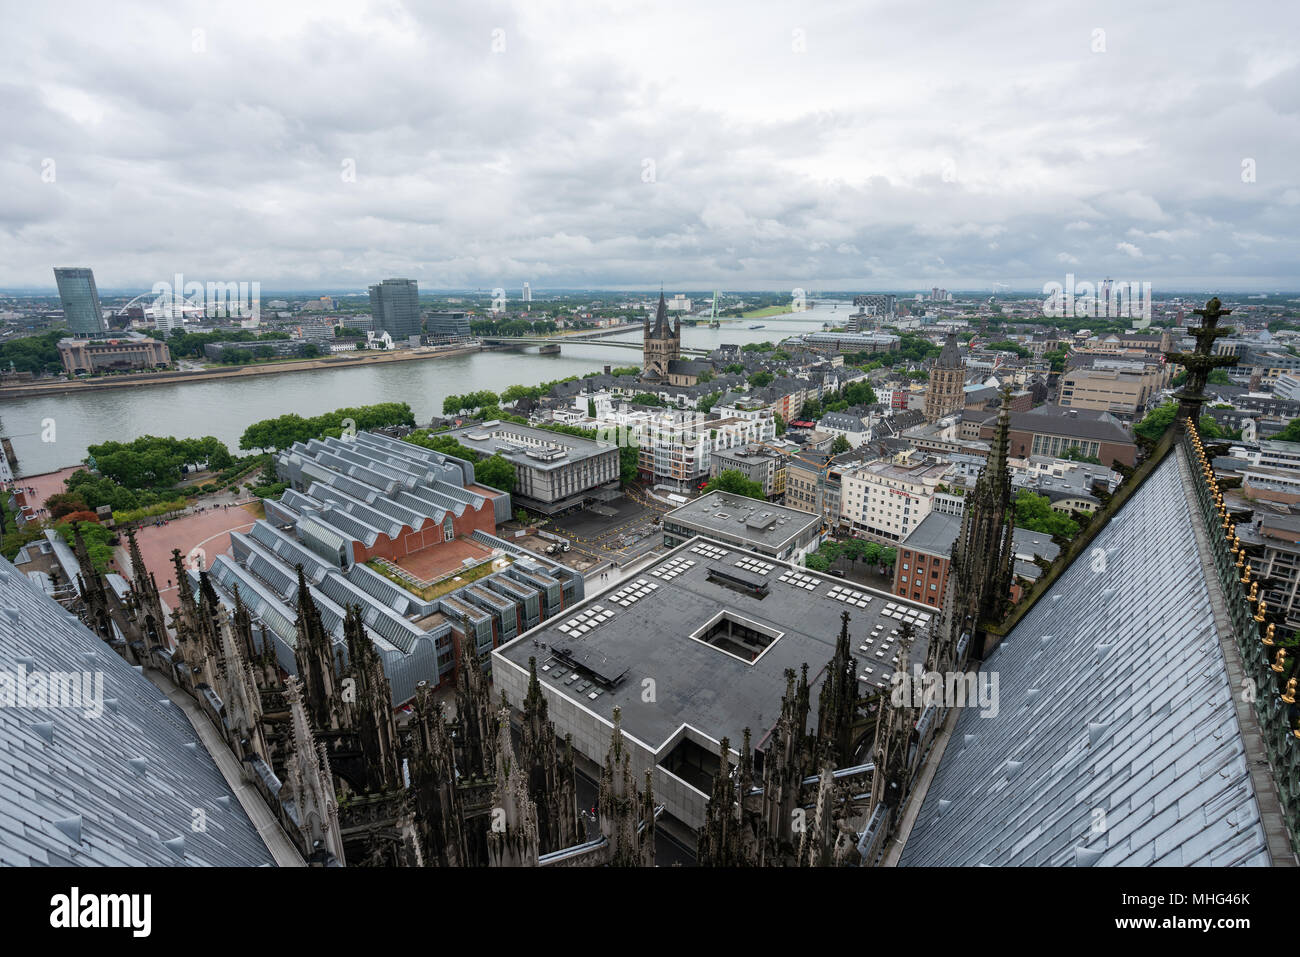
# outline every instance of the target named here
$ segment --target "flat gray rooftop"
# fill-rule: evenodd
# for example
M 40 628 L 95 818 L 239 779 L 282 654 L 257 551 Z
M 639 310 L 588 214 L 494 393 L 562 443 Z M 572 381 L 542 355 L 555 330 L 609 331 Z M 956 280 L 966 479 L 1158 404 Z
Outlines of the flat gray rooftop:
M 494 652 L 526 670 L 530 656 L 537 657 L 540 682 L 611 722 L 613 707 L 621 707 L 623 730 L 655 750 L 684 723 L 716 739 L 726 736 L 736 745 L 748 726 L 757 746 L 779 717 L 786 670 L 808 664 L 810 685 L 819 686 L 839 635 L 841 611 L 849 611 L 853 652 L 864 691 L 888 685 L 898 647 L 895 631 L 909 617 L 919 632 L 931 625 L 935 610 L 836 577 L 816 574 L 771 558 L 697 537 L 666 554 L 661 561 L 601 594 L 586 600 Z M 752 663 L 690 636 L 725 612 L 740 624 L 778 636 Z M 763 598 L 722 584 L 714 577 L 718 572 L 743 582 L 761 582 L 769 590 Z M 918 660 L 926 644 L 919 633 L 909 660 Z M 654 696 L 644 695 L 646 678 L 653 681 Z M 596 677 L 621 678 L 612 688 Z
M 903 549 L 916 550 L 950 558 L 953 545 L 961 530 L 962 517 L 938 512 L 932 512 L 897 546 Z M 1018 527 L 1013 529 L 1013 543 L 1017 556 L 1036 555 L 1054 562 L 1060 550 L 1049 534 Z
M 474 425 L 439 434 L 450 436 L 463 446 L 486 456 L 498 453 L 513 463 L 541 470 L 554 469 L 610 451 L 616 446 L 580 437 L 511 422 L 498 421 Z M 545 447 L 557 450 L 556 458 L 539 457 L 537 453 Z
M 775 547 L 787 541 L 807 528 L 820 525 L 822 518 L 812 513 L 721 491 L 713 491 L 664 515 L 664 522 L 675 521 L 688 524 L 705 535 L 711 532 L 732 536 L 740 535 L 756 543 Z

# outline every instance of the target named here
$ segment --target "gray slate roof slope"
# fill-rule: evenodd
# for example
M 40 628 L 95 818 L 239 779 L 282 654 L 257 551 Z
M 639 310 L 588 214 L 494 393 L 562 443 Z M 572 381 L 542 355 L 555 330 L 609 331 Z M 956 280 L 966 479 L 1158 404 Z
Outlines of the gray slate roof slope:
M 1092 548 L 1073 563 L 983 665 L 999 674 L 999 713 L 984 719 L 977 708 L 963 709 L 900 859 L 901 865 L 1268 865 L 1269 857 L 1229 685 L 1175 456 L 1170 455 L 1100 533 Z M 1105 572 L 1093 571 L 1097 548 L 1105 549 Z
M 105 706 L 98 718 L 83 710 L 0 706 L 0 865 L 246 866 L 272 864 L 273 859 L 184 714 L 158 689 L 58 604 L 42 594 L 6 561 L 0 558 L 0 670 L 11 676 L 24 667 L 27 674 L 58 672 L 102 672 Z M 193 830 L 199 811 L 206 819 L 205 830 Z

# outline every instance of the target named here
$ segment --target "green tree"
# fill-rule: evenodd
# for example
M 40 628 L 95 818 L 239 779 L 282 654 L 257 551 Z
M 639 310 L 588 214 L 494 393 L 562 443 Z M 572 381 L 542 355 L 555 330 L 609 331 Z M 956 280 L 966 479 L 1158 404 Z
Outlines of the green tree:
M 1085 455 L 1080 447 L 1076 446 L 1070 446 L 1062 453 L 1061 458 L 1071 461 L 1075 461 L 1101 465 L 1100 459 L 1095 456 L 1089 456 Z
M 1163 404 L 1153 409 L 1140 421 L 1133 428 L 1134 434 L 1153 442 L 1157 441 L 1175 419 L 1177 410 L 1177 404 L 1171 401 Z
M 766 499 L 762 485 L 750 480 L 741 472 L 737 470 L 724 470 L 708 482 L 705 488 L 706 493 L 719 490 L 760 500 Z
M 1273 437 L 1276 441 L 1296 442 L 1300 442 L 1300 418 L 1296 418 L 1289 421 L 1287 425 L 1283 430 Z
M 774 375 L 766 371 L 761 371 L 751 375 L 748 379 L 749 385 L 754 388 L 762 388 L 770 384 L 774 379 Z
M 1013 499 L 1016 526 L 1068 539 L 1077 534 L 1079 530 L 1079 524 L 1067 516 L 1052 509 L 1050 500 L 1046 497 L 1022 488 Z
M 1051 371 L 1058 373 L 1063 373 L 1069 350 L 1063 349 L 1046 352 L 1044 353 L 1043 358 L 1050 363 Z
M 787 430 L 787 424 L 785 419 L 778 413 L 774 412 L 774 419 L 776 436 L 783 435 Z
M 11 368 L 17 372 L 26 372 L 36 376 L 58 374 L 64 370 L 58 350 L 58 342 L 66 334 L 61 329 L 36 335 L 10 339 L 0 343 L 0 371 L 8 372 Z
M 480 461 L 475 464 L 475 474 L 476 480 L 486 485 L 506 492 L 513 493 L 517 482 L 517 474 L 513 465 L 499 454 L 495 454 Z
M 841 434 L 836 436 L 831 447 L 831 455 L 837 455 L 842 454 L 851 450 L 852 446 L 847 437 Z
M 1030 354 L 1029 350 L 1012 341 L 1005 340 L 997 342 L 991 343 L 985 348 L 991 351 L 998 351 L 1011 352 L 1021 358 L 1028 358 Z

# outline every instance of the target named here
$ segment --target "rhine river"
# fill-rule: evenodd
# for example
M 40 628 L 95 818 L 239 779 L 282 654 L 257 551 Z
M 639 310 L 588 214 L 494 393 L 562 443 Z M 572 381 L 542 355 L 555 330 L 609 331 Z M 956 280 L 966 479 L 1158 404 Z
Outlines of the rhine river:
M 307 417 L 338 409 L 389 401 L 407 401 L 421 425 L 440 413 L 445 396 L 484 389 L 500 392 L 512 384 L 532 385 L 611 367 L 641 365 L 639 350 L 561 341 L 562 354 L 541 356 L 534 349 L 524 352 L 484 352 L 443 359 L 419 360 L 342 369 L 316 370 L 253 377 L 238 381 L 211 380 L 108 390 L 77 396 L 50 396 L 0 402 L 0 433 L 12 438 L 20 475 L 40 474 L 78 463 L 87 455 L 88 446 L 110 440 L 127 441 L 145 435 L 216 436 L 238 455 L 239 439 L 250 423 L 291 412 Z M 848 302 L 827 300 L 795 318 L 787 315 L 764 319 L 723 321 L 721 328 L 683 327 L 683 347 L 712 349 L 723 343 L 775 342 L 792 335 L 820 330 L 824 322 L 843 323 L 852 309 Z M 42 421 L 53 419 L 55 442 L 42 442 Z M 608 339 L 640 343 L 639 330 Z M 763 323 L 763 329 L 748 329 L 752 323 Z

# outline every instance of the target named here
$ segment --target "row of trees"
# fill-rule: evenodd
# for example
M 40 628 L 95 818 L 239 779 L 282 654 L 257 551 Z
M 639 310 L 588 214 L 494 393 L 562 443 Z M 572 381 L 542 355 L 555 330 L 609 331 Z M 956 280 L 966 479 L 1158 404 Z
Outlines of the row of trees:
M 549 320 L 539 320 L 531 321 L 519 319 L 470 319 L 470 328 L 474 335 L 497 337 L 522 337 L 552 334 L 558 330 L 557 322 Z
M 825 543 L 816 552 L 806 556 L 805 563 L 810 570 L 829 572 L 837 560 L 846 559 L 854 569 L 860 560 L 870 566 L 875 566 L 883 572 L 894 565 L 897 555 L 897 549 L 879 543 L 855 538 L 851 538 L 843 541 Z
M 144 436 L 127 443 L 112 441 L 89 446 L 89 459 L 101 475 L 130 490 L 169 488 L 181 481 L 185 465 L 200 466 L 217 471 L 227 468 L 234 461 L 224 443 L 212 436 L 180 439 L 173 437 Z
M 459 395 L 449 395 L 444 399 L 442 410 L 444 415 L 456 415 L 464 413 L 471 413 L 489 407 L 497 407 L 502 398 L 496 393 L 488 390 L 483 390 Z
M 253 343 L 290 339 L 288 332 L 278 331 L 259 332 L 247 329 L 220 329 L 205 333 L 187 332 L 178 328 L 171 331 L 169 336 L 159 329 L 149 330 L 147 334 L 154 338 L 165 341 L 173 356 L 202 358 L 204 354 L 204 346 L 210 343 L 228 342 Z
M 288 414 L 255 423 L 247 428 L 240 439 L 240 448 L 246 450 L 276 451 L 290 447 L 296 442 L 303 442 L 328 436 L 339 437 L 346 431 L 352 433 L 384 427 L 415 424 L 414 414 L 407 402 L 385 402 L 361 407 L 343 408 L 314 417 L 303 417 L 296 414 Z
M 1134 435 L 1153 443 L 1157 441 L 1176 418 L 1177 410 L 1177 402 L 1169 401 L 1151 410 L 1145 417 L 1133 426 Z M 1217 421 L 1208 415 L 1201 415 L 1198 424 L 1198 429 L 1204 438 L 1213 439 L 1231 439 L 1240 438 L 1240 430 L 1228 430 L 1219 425 Z

